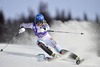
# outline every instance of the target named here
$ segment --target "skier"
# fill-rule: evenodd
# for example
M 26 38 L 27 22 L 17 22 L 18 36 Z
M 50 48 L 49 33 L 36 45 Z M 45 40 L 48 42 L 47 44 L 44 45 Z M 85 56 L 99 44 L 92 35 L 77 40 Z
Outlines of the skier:
M 54 48 L 58 53 L 62 55 L 70 51 L 63 49 L 57 44 L 55 40 L 53 40 L 53 39 L 49 34 L 48 32 L 50 29 L 49 25 L 47 24 L 43 15 L 41 14 L 37 14 L 35 18 L 34 23 L 33 22 L 31 23 L 23 23 L 20 25 L 19 34 L 24 32 L 25 30 L 25 28 L 31 28 L 35 34 L 38 38 L 37 41 L 37 45 L 41 48 L 49 55 L 53 57 L 57 57 L 58 56 L 54 53 L 53 52 L 49 47 L 50 46 Z M 76 60 L 76 63 L 80 63 L 80 59 L 76 54 L 72 53 L 71 53 L 70 57 L 75 60 Z

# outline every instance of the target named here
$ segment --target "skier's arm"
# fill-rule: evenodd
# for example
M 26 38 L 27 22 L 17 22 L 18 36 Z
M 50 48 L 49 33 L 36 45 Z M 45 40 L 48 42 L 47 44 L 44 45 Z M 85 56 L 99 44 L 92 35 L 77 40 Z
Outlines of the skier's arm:
M 32 30 L 32 23 L 23 23 L 20 25 L 19 34 L 25 32 L 25 28 L 31 28 Z
M 20 26 L 20 28 L 31 28 L 32 30 L 33 25 L 32 24 L 34 23 L 22 23 Z

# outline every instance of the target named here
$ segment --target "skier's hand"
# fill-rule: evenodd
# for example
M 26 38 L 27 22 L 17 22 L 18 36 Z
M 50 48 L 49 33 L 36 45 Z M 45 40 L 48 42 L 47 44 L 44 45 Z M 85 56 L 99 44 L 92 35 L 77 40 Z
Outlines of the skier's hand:
M 45 30 L 44 29 L 40 29 L 36 31 L 39 33 L 45 32 Z
M 25 32 L 25 28 L 21 28 L 20 30 L 19 28 L 19 34 Z

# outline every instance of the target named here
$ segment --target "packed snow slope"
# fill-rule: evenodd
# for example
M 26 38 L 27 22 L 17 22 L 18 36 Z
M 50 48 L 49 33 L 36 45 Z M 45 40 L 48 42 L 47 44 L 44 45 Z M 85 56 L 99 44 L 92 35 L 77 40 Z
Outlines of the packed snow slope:
M 0 52 L 0 67 L 100 67 L 100 56 L 99 58 L 100 53 L 99 38 L 100 40 L 99 35 L 99 25 L 95 23 L 91 22 L 84 22 L 86 21 L 81 22 L 75 21 L 71 21 L 63 23 L 60 21 L 54 21 L 52 26 L 51 27 L 52 30 L 59 31 L 63 31 L 70 32 L 70 33 L 55 33 L 57 32 L 50 33 L 53 38 L 54 39 L 55 39 L 58 44 L 64 49 L 66 49 L 78 55 L 83 58 L 85 58 L 85 61 L 80 65 L 75 65 L 75 63 L 67 61 L 63 61 L 63 60 L 49 62 L 43 61 L 38 61 L 37 55 L 40 53 L 45 53 L 43 54 L 48 55 L 36 45 L 36 38 L 32 33 L 31 35 L 27 33 L 27 32 L 22 35 L 19 36 L 21 37 L 14 40 L 15 44 L 8 44 L 10 45 L 6 47 L 3 52 Z M 0 49 L 4 47 L 7 44 L 0 44 Z M 71 33 L 72 32 L 79 33 L 84 33 L 84 35 L 76 34 Z M 27 44 L 32 44 L 30 45 L 25 45 Z M 21 44 L 22 45 L 17 45 L 17 44 Z

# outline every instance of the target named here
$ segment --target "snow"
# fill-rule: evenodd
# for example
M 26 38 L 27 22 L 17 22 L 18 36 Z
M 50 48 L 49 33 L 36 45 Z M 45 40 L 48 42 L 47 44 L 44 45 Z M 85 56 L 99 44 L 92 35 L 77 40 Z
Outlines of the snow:
M 67 22 L 63 24 L 61 21 L 54 21 L 54 23 L 52 27 L 51 28 L 51 29 L 56 30 L 72 32 L 82 32 L 86 33 L 84 35 L 76 34 L 66 33 L 68 34 L 62 33 L 50 33 L 52 36 L 62 48 L 64 48 L 72 52 L 77 54 L 81 57 L 85 58 L 85 60 L 82 64 L 78 65 L 75 65 L 75 63 L 66 61 L 60 60 L 49 62 L 44 61 L 40 62 L 42 61 L 39 62 L 37 56 L 39 54 L 44 54 L 48 56 L 47 54 L 34 43 L 32 44 L 34 45 L 24 45 L 10 44 L 3 50 L 5 51 L 0 52 L 0 67 L 100 67 L 100 57 L 98 56 L 99 52 L 98 43 L 100 42 L 96 40 L 99 38 L 98 33 L 99 32 L 97 28 L 97 25 L 95 23 L 85 22 L 69 21 L 69 23 L 67 23 Z M 4 47 L 7 44 L 2 44 L 1 42 L 0 47 L 0 49 Z M 57 24 L 61 27 L 57 27 L 56 23 L 59 23 Z M 35 43 L 35 38 L 30 37 L 34 40 Z M 31 42 L 29 41 L 25 39 L 27 42 Z M 30 34 L 29 36 L 31 36 Z

